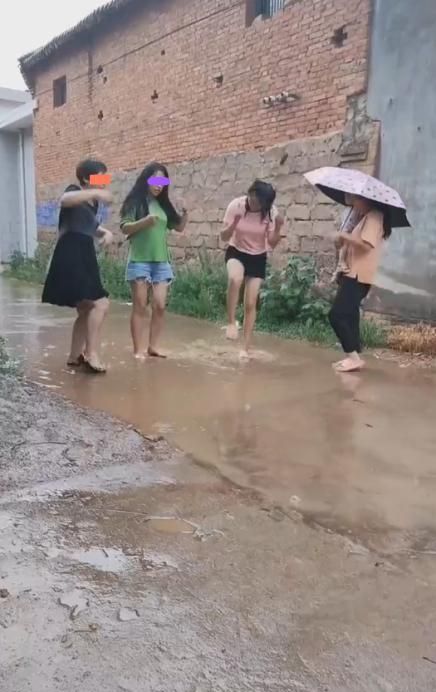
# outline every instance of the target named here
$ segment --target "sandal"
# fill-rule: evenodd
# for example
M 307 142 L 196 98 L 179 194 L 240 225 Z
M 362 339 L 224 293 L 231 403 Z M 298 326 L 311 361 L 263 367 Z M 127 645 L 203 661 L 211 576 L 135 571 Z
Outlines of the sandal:
M 335 371 L 339 373 L 349 373 L 358 372 L 362 370 L 365 366 L 365 362 L 361 360 L 345 359 L 334 366 Z
M 85 359 L 83 354 L 82 354 L 74 361 L 69 361 L 67 362 L 67 366 L 71 368 L 78 368 L 85 364 Z
M 160 353 L 154 349 L 153 349 L 149 347 L 147 351 L 147 355 L 150 357 L 157 358 L 165 359 L 168 357 L 164 354 Z
M 91 364 L 88 360 L 84 359 L 84 365 L 88 373 L 93 374 L 105 374 L 107 371 L 105 367 L 101 365 L 97 366 Z

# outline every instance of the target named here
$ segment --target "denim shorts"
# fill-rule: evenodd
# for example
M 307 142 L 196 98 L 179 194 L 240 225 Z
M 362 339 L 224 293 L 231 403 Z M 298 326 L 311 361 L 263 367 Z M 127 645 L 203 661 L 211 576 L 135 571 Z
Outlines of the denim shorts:
M 137 281 L 144 281 L 150 284 L 167 283 L 171 283 L 174 278 L 174 274 L 170 262 L 128 262 L 126 270 L 126 279 L 128 282 Z

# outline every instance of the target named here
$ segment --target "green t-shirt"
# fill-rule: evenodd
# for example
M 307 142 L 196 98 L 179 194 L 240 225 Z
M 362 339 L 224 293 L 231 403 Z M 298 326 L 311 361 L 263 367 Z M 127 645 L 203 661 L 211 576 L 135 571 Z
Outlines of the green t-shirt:
M 168 224 L 167 215 L 156 199 L 149 201 L 149 215 L 158 217 L 156 223 L 150 228 L 139 231 L 130 237 L 129 262 L 166 262 L 170 261 L 170 257 L 167 240 Z M 121 220 L 121 224 L 136 222 L 141 216 L 135 209 Z

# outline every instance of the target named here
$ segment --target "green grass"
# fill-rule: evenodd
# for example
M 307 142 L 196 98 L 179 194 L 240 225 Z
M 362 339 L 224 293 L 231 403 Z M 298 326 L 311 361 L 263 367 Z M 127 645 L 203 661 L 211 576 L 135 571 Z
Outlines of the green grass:
M 227 280 L 225 267 L 221 264 L 211 262 L 206 256 L 201 256 L 198 263 L 179 268 L 176 278 L 172 286 L 169 299 L 169 310 L 178 314 L 214 321 L 223 321 L 226 313 L 226 294 Z
M 42 284 L 44 282 L 52 252 L 53 244 L 40 244 L 37 248 L 34 258 L 29 258 L 17 251 L 12 256 L 9 269 L 8 274 L 13 277 L 20 280 L 32 283 Z
M 99 258 L 100 272 L 101 272 L 102 282 L 109 295 L 115 299 L 125 301 L 130 301 L 131 297 L 130 288 L 125 279 L 125 263 L 117 259 L 102 254 Z
M 285 338 L 305 340 L 334 347 L 336 340 L 328 322 L 329 301 L 314 295 L 313 287 L 316 282 L 315 264 L 310 259 L 293 257 L 283 270 L 270 270 L 261 295 L 257 324 L 258 331 L 276 334 Z M 224 321 L 226 316 L 226 297 L 227 279 L 224 263 L 212 262 L 205 253 L 194 263 L 178 268 L 176 278 L 171 288 L 168 308 L 172 313 L 213 321 Z M 51 247 L 40 246 L 33 260 L 17 254 L 11 260 L 10 275 L 18 279 L 35 283 L 43 283 L 51 253 Z M 102 253 L 99 260 L 103 284 L 114 299 L 130 300 L 130 291 L 125 279 L 125 263 Z M 371 348 L 382 347 L 387 344 L 388 330 L 372 320 L 364 319 L 362 323 L 362 339 L 364 346 Z M 238 316 L 242 320 L 242 306 Z

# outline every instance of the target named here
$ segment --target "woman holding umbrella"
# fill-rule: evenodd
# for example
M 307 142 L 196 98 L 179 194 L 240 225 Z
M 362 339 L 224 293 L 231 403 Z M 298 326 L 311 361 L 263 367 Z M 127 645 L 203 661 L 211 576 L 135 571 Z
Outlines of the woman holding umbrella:
M 365 366 L 361 354 L 360 323 L 360 310 L 362 301 L 366 298 L 374 282 L 382 253 L 384 242 L 391 236 L 392 226 L 409 226 L 404 205 L 398 193 L 371 176 L 350 169 L 324 168 L 305 174 L 308 180 L 331 198 L 352 208 L 352 213 L 348 218 L 354 222 L 345 225 L 336 237 L 335 244 L 340 251 L 341 261 L 340 271 L 338 275 L 338 289 L 329 315 L 330 323 L 340 342 L 346 357 L 334 365 L 336 370 L 343 373 L 359 371 Z

